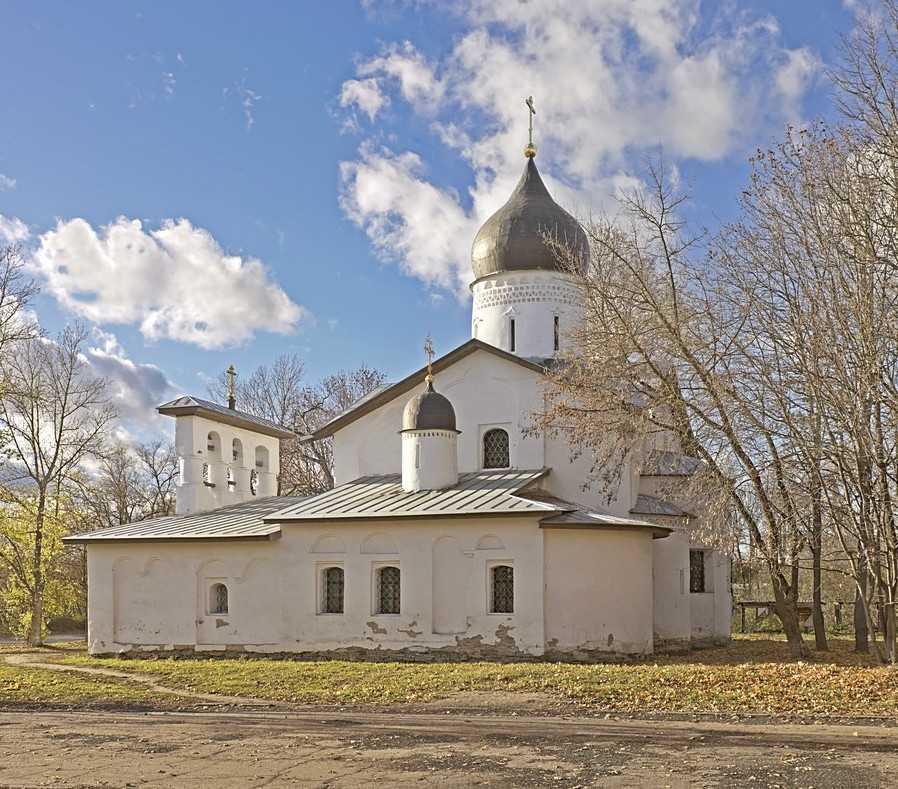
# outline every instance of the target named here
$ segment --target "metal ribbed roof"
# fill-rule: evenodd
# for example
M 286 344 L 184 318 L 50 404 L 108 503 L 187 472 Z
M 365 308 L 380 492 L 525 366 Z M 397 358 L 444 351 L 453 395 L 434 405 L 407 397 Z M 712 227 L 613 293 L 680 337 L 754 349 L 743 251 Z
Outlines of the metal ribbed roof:
M 288 439 L 296 436 L 293 432 L 271 421 L 237 409 L 232 409 L 224 405 L 188 395 L 184 395 L 157 407 L 157 411 L 161 414 L 171 416 L 201 415 L 229 424 L 251 430 L 282 439 Z
M 642 515 L 656 515 L 672 517 L 679 517 L 688 516 L 691 514 L 676 504 L 658 497 L 645 494 L 640 494 L 637 498 L 636 504 L 630 511 L 631 514 Z
M 400 474 L 394 474 L 363 477 L 316 496 L 305 499 L 267 516 L 266 520 L 273 522 L 365 519 L 378 518 L 425 518 L 468 515 L 539 514 L 551 514 L 558 511 L 556 506 L 514 495 L 548 473 L 548 469 L 535 470 L 492 470 L 459 474 L 458 485 L 442 490 L 430 490 L 410 493 L 402 490 Z
M 642 476 L 691 476 L 697 472 L 702 464 L 700 460 L 683 454 L 667 450 L 651 451 L 641 471 Z
M 648 529 L 652 531 L 653 538 L 663 538 L 669 536 L 673 529 L 644 521 L 578 509 L 576 510 L 563 512 L 544 518 L 540 522 L 540 526 L 544 528 L 609 528 Z
M 144 540 L 202 540 L 275 539 L 281 531 L 277 524 L 265 522 L 262 518 L 285 506 L 286 497 L 273 496 L 194 514 L 170 516 L 141 521 L 63 538 L 66 543 L 87 543 Z

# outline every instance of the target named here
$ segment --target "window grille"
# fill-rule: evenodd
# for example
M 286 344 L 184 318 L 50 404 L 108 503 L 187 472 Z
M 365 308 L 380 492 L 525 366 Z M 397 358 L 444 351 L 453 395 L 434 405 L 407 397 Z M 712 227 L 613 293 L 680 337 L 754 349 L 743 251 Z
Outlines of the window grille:
M 257 470 L 253 469 L 250 474 L 250 491 L 253 496 L 257 495 L 258 483 L 259 476 Z
M 344 613 L 344 572 L 342 568 L 338 567 L 329 567 L 324 572 L 324 578 L 323 613 L 340 614 Z
M 400 571 L 398 567 L 388 566 L 380 569 L 378 573 L 378 614 L 400 614 Z
M 496 428 L 487 431 L 484 435 L 483 440 L 483 468 L 487 469 L 492 468 L 507 468 L 510 466 L 509 451 L 509 437 L 507 432 L 502 429 Z
M 217 583 L 211 587 L 210 594 L 210 614 L 228 614 L 228 590 L 225 584 Z
M 491 613 L 514 613 L 514 589 L 513 570 L 511 566 L 502 565 L 493 567 L 491 571 L 492 578 L 491 607 Z
M 559 316 L 554 316 L 553 331 L 554 329 L 554 350 L 557 351 L 560 349 L 560 333 Z
M 706 590 L 705 573 L 705 560 L 704 551 L 700 550 L 690 550 L 690 593 L 704 593 Z

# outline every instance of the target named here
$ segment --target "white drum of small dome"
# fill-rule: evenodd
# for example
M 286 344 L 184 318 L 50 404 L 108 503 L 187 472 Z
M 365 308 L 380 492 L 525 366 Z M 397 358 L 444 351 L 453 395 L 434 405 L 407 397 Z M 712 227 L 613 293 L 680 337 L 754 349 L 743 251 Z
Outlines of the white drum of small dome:
M 428 430 L 408 430 L 402 432 L 402 489 L 407 492 L 445 489 L 458 483 L 458 472 L 457 431 L 451 430 L 426 429 Z

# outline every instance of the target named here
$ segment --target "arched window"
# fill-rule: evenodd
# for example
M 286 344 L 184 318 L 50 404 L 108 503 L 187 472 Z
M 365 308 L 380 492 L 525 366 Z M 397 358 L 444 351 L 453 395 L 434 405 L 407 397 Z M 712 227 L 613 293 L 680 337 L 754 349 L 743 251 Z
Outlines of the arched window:
M 255 468 L 259 471 L 269 471 L 269 453 L 267 448 L 263 446 L 257 446 L 255 450 Z
M 513 567 L 506 565 L 498 565 L 491 568 L 491 601 L 490 609 L 491 613 L 514 613 L 514 584 Z
M 221 583 L 215 583 L 210 587 L 209 596 L 209 614 L 228 614 L 229 606 L 227 585 Z
M 239 438 L 234 438 L 232 442 L 232 460 L 239 466 L 243 466 L 243 450 L 242 443 Z
M 344 611 L 344 570 L 340 567 L 327 567 L 322 574 L 323 589 L 322 598 L 322 613 L 335 614 L 342 614 Z
M 384 566 L 377 571 L 377 614 L 400 614 L 400 569 L 395 566 Z
M 499 427 L 486 431 L 483 437 L 483 468 L 487 469 L 492 468 L 508 468 L 510 465 L 509 452 L 509 437 L 507 432 Z
M 221 440 L 219 434 L 214 431 L 210 431 L 207 436 L 207 455 L 211 461 L 221 461 Z

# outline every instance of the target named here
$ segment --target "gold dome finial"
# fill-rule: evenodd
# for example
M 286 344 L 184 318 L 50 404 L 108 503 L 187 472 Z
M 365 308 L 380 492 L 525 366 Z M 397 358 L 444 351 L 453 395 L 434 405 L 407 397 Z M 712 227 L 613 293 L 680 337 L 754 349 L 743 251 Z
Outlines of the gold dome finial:
M 533 143 L 533 117 L 536 113 L 533 101 L 533 97 L 530 96 L 523 101 L 528 108 L 529 118 L 529 137 L 528 144 L 524 150 L 525 157 L 530 158 L 534 158 L 537 150 Z

